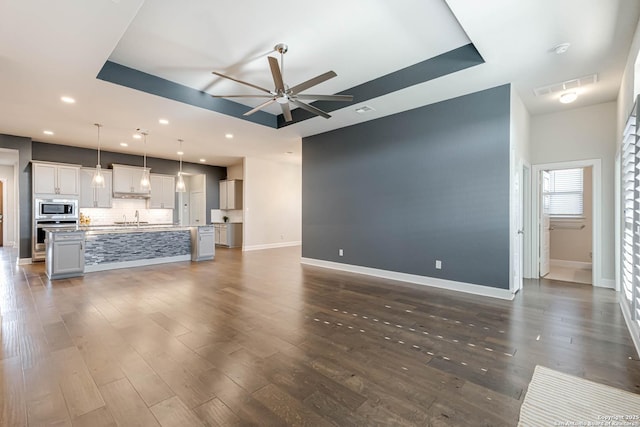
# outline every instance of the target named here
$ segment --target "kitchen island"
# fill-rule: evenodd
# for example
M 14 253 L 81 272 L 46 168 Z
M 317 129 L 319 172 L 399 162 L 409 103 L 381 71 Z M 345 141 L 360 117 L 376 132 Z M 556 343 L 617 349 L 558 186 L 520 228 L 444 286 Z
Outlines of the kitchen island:
M 191 257 L 191 238 L 190 231 L 191 227 L 167 225 L 127 225 L 129 226 L 80 227 L 85 230 L 85 272 L 91 272 L 122 268 L 134 267 L 181 261 L 189 261 Z

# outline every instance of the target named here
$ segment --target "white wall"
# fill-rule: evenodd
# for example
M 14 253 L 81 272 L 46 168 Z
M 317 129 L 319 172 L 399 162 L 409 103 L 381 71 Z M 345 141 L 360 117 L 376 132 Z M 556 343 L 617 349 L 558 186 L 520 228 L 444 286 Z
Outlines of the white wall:
M 519 263 L 520 261 L 514 259 L 514 245 L 520 246 L 521 253 L 520 260 L 527 259 L 526 245 L 521 244 L 522 236 L 518 234 L 518 230 L 523 226 L 526 219 L 522 208 L 523 223 L 521 225 L 516 213 L 520 210 L 519 205 L 521 202 L 521 194 L 525 186 L 523 172 L 523 164 L 529 165 L 530 137 L 530 115 L 524 104 L 512 85 L 510 100 L 510 174 L 511 178 L 510 185 L 510 233 L 511 239 L 510 262 L 510 268 L 512 272 L 511 279 L 511 288 L 514 288 L 513 277 L 524 273 Z M 516 191 L 516 180 L 520 181 L 520 189 Z
M 3 232 L 3 242 L 5 246 L 13 246 L 16 244 L 17 224 L 17 218 L 16 214 L 17 210 L 16 202 L 17 200 L 15 174 L 15 170 L 14 166 L 8 166 L 0 165 L 0 180 L 2 180 L 4 184 L 3 189 L 5 194 L 3 210 L 4 212 L 4 218 L 2 222 Z
M 301 165 L 280 162 L 256 158 L 246 158 L 244 164 L 244 235 L 243 250 L 249 250 L 301 244 Z
M 549 114 L 531 117 L 531 164 L 540 164 L 591 159 L 601 159 L 602 187 L 602 220 L 601 239 L 602 269 L 601 274 L 602 278 L 613 282 L 615 276 L 614 261 L 614 199 L 616 139 L 616 102 L 611 102 Z
M 243 180 L 244 178 L 244 171 L 243 162 L 239 163 L 239 164 L 227 167 L 227 180 Z
M 627 60 L 618 95 L 617 104 L 617 136 L 616 141 L 620 144 L 624 125 L 632 109 L 635 99 L 634 95 L 640 93 L 640 76 L 634 84 L 634 78 L 637 68 L 636 64 L 640 50 L 640 21 L 639 21 L 630 49 Z

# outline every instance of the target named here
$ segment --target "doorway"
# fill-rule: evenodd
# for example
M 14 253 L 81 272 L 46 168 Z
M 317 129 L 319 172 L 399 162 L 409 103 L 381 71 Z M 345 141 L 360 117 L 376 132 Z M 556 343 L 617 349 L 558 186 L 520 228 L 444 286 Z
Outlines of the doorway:
M 532 187 L 534 193 L 532 213 L 538 226 L 533 227 L 532 251 L 533 277 L 542 277 L 555 280 L 587 284 L 598 286 L 601 268 L 600 234 L 601 222 L 600 159 L 538 165 L 534 165 L 533 177 L 535 181 Z

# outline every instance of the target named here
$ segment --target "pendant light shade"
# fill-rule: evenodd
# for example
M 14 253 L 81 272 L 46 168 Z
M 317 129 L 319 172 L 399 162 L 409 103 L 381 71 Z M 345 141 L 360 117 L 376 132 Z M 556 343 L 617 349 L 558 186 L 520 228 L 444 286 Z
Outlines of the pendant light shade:
M 182 155 L 183 157 L 182 144 L 183 140 L 179 139 L 178 141 L 180 145 L 180 151 L 178 152 L 179 156 L 179 164 L 180 164 L 176 182 L 176 187 L 175 191 L 179 193 L 182 193 L 186 191 L 186 187 L 182 173 Z
M 94 188 L 105 188 L 105 180 L 104 176 L 101 171 L 100 150 L 100 131 L 101 125 L 95 122 L 94 126 L 96 126 L 98 135 L 97 142 L 97 163 L 94 174 L 92 178 L 91 185 Z
M 147 138 L 148 132 L 142 132 L 144 139 L 144 145 L 143 170 L 140 182 L 140 186 L 142 190 L 149 191 L 151 188 L 149 170 L 146 165 Z

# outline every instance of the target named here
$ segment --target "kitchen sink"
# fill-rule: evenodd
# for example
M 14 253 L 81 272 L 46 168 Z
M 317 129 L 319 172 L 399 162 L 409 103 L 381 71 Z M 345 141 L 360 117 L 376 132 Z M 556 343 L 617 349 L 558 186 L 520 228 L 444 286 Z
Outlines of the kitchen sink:
M 141 222 L 133 221 L 118 221 L 114 222 L 114 225 L 139 225 L 137 224 L 144 225 L 149 223 L 146 221 L 139 221 Z

